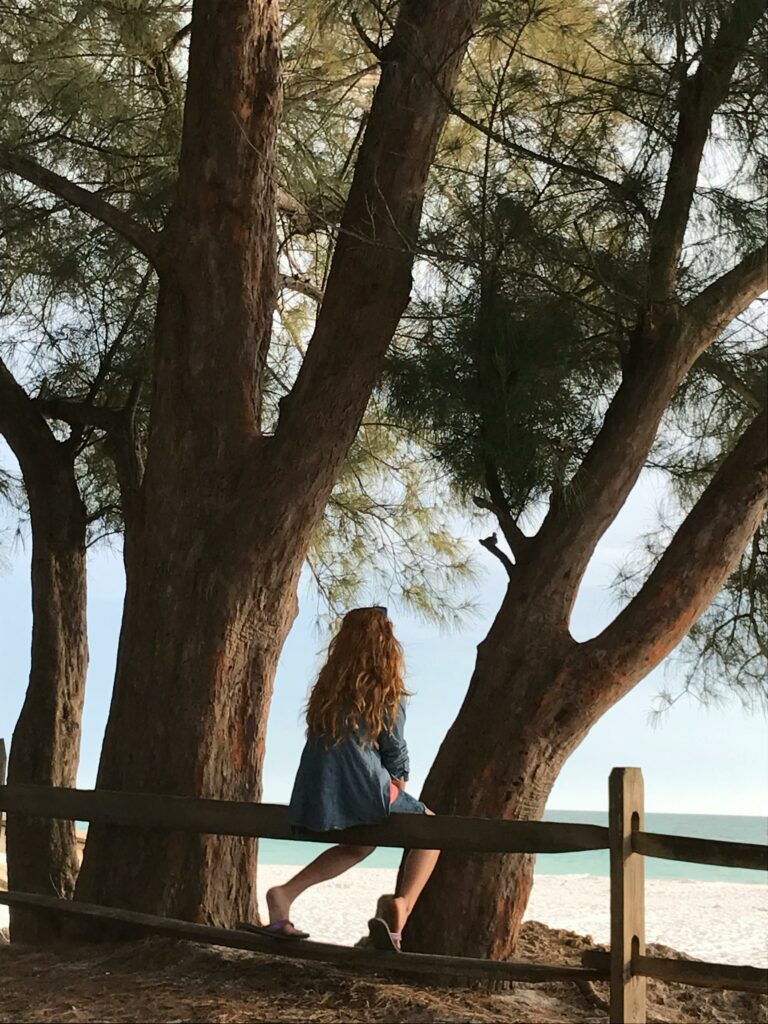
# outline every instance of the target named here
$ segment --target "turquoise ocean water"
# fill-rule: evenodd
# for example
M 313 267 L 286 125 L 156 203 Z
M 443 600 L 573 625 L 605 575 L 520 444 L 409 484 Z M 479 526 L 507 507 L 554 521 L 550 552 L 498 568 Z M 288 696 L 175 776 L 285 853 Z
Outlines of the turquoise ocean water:
M 761 844 L 768 844 L 768 818 L 760 817 L 646 813 L 645 830 L 652 832 Z M 768 872 L 753 871 L 662 860 L 648 857 L 644 859 L 648 879 L 679 879 L 768 884 Z M 575 853 L 537 855 L 536 874 L 554 874 L 608 876 L 609 872 L 608 851 L 599 850 Z M 260 860 L 272 864 L 305 864 L 324 848 L 321 844 L 265 839 L 260 842 Z M 599 812 L 553 811 L 545 813 L 545 820 L 602 825 L 607 825 L 607 814 Z M 369 867 L 397 867 L 402 853 L 398 849 L 378 848 L 362 865 Z
M 646 813 L 645 830 L 651 832 L 768 845 L 768 818 L 762 817 Z M 705 881 L 768 884 L 768 872 L 722 868 L 714 866 L 662 860 L 645 857 L 646 879 L 681 879 Z M 537 855 L 536 874 L 554 874 L 604 876 L 610 874 L 607 849 L 577 853 Z M 295 841 L 263 839 L 260 843 L 260 859 L 263 863 L 305 865 L 327 847 L 323 844 Z M 602 825 L 607 825 L 607 814 L 603 812 L 565 811 L 550 811 L 545 814 L 544 820 Z M 398 867 L 402 851 L 393 848 L 378 848 L 361 866 L 371 868 Z M 78 827 L 87 828 L 86 823 L 78 823 Z

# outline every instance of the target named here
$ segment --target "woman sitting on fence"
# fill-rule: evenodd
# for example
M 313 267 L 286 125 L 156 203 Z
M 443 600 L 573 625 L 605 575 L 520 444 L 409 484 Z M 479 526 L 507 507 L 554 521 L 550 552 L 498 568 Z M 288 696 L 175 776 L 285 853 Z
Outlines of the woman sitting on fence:
M 353 609 L 345 616 L 309 698 L 306 711 L 307 737 L 290 801 L 289 820 L 297 830 L 319 832 L 381 822 L 391 813 L 432 814 L 423 803 L 404 791 L 410 766 L 404 735 L 405 711 L 404 659 L 385 607 Z M 266 892 L 270 924 L 264 928 L 248 927 L 281 938 L 300 939 L 309 937 L 290 922 L 291 903 L 307 888 L 340 875 L 371 854 L 375 847 L 345 844 L 328 849 L 287 882 Z M 411 850 L 406 857 L 395 896 L 385 902 L 383 917 L 369 922 L 372 943 L 379 948 L 399 949 L 402 930 L 439 857 L 439 850 Z

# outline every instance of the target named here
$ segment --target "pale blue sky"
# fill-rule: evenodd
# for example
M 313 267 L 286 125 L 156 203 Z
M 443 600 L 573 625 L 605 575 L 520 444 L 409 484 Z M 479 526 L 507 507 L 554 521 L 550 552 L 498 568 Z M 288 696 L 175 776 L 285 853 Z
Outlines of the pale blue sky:
M 598 810 L 607 806 L 607 775 L 614 765 L 640 765 L 645 775 L 648 811 L 727 814 L 768 814 L 768 731 L 763 717 L 745 713 L 737 702 L 709 710 L 690 700 L 681 701 L 657 726 L 649 723 L 649 712 L 663 679 L 664 668 L 658 670 L 599 722 L 567 764 L 552 794 L 550 808 Z M 409 712 L 408 737 L 412 760 L 412 789 L 418 790 L 440 743 L 460 705 L 473 666 L 476 644 L 481 640 L 498 605 L 503 585 L 503 571 L 491 557 L 480 551 L 484 574 L 479 587 L 480 616 L 461 632 L 445 633 L 390 608 L 406 652 L 409 686 L 416 693 Z M 305 592 L 299 616 L 290 635 L 280 663 L 268 737 L 265 773 L 265 800 L 286 802 L 303 741 L 301 709 L 326 640 L 315 628 L 316 601 Z M 89 581 L 89 622 L 91 654 L 79 781 L 82 786 L 93 785 L 109 701 L 122 602 L 123 576 L 119 552 L 102 547 L 91 555 Z M 6 567 L 0 571 L 0 735 L 9 738 L 22 701 L 28 671 L 30 627 L 29 544 L 4 549 Z M 588 572 L 574 615 L 574 633 L 580 640 L 594 634 L 616 613 L 617 603 L 609 585 L 636 537 L 653 527 L 660 494 L 658 482 L 647 476 L 634 492 L 616 523 L 605 537 Z M 477 537 L 488 532 L 478 523 Z

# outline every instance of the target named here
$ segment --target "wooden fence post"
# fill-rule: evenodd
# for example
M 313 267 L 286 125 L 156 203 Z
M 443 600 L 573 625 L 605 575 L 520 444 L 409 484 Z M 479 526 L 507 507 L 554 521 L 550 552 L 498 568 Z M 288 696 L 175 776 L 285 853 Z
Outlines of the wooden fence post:
M 646 977 L 632 974 L 632 957 L 645 954 L 644 857 L 632 851 L 631 832 L 644 829 L 643 777 L 640 768 L 613 768 L 609 782 L 610 913 L 611 917 L 610 981 L 610 1024 L 646 1024 Z

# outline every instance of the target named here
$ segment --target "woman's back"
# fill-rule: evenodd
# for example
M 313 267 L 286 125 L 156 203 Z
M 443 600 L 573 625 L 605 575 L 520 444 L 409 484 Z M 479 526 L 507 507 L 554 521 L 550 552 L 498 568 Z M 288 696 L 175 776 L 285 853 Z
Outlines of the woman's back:
M 391 779 L 408 779 L 409 767 L 407 747 L 404 739 L 405 701 L 402 697 L 398 707 L 395 722 L 386 726 L 374 743 L 370 737 L 365 722 L 358 717 L 357 726 L 338 741 L 310 733 L 303 751 L 289 807 L 289 820 L 294 827 L 318 831 L 345 828 L 358 824 L 375 823 L 386 819 L 389 814 Z

